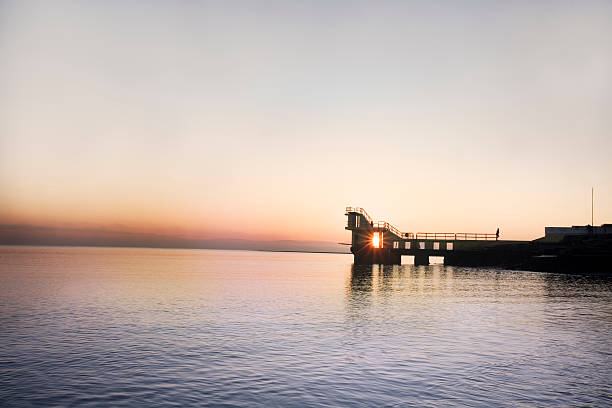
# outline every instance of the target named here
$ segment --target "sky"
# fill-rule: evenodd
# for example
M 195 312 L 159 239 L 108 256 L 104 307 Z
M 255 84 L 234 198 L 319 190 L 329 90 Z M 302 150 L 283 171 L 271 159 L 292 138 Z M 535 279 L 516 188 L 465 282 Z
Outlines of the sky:
M 591 221 L 591 188 L 595 187 L 595 224 L 612 223 L 612 1 L 451 1 L 447 2 L 373 1 L 216 1 L 212 2 L 100 1 L 19 1 L 0 1 L 0 225 L 11 230 L 39 228 L 156 234 L 211 239 L 351 241 L 345 228 L 345 206 L 363 206 L 376 220 L 387 220 L 405 232 L 494 232 L 499 226 L 502 239 L 534 239 L 543 235 L 545 226 L 585 225 Z

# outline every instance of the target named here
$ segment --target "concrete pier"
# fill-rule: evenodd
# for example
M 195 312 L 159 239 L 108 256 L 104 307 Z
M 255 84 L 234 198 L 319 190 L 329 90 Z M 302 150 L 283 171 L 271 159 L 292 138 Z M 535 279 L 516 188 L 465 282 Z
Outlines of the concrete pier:
M 500 240 L 498 234 L 488 233 L 446 233 L 402 232 L 397 228 L 385 221 L 374 221 L 363 208 L 347 206 L 345 214 L 347 218 L 346 230 L 351 231 L 351 251 L 354 255 L 354 264 L 401 264 L 402 255 L 412 255 L 416 265 L 429 265 L 430 256 L 443 257 L 445 265 L 480 267 L 478 266 L 539 271 L 612 276 L 612 224 L 604 224 L 600 227 L 584 226 L 562 227 L 547 227 L 544 237 L 531 241 L 514 241 Z
M 401 264 L 401 255 L 413 255 L 415 265 L 429 265 L 429 256 L 444 257 L 446 264 L 452 264 L 454 259 L 459 263 L 464 262 L 467 257 L 485 249 L 498 246 L 521 243 L 523 241 L 502 241 L 493 233 L 405 233 L 385 221 L 375 222 L 364 209 L 357 207 L 346 207 L 347 222 L 346 229 L 352 232 L 351 249 L 356 264 Z

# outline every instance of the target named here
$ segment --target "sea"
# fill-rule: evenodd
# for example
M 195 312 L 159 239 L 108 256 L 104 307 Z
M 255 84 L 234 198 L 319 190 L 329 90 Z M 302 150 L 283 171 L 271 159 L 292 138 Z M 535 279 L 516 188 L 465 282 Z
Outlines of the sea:
M 329 254 L 207 250 L 0 246 L 0 407 L 158 407 L 162 406 L 265 407 L 537 407 L 612 406 L 612 282 L 611 278 L 437 265 L 356 266 L 350 254 Z

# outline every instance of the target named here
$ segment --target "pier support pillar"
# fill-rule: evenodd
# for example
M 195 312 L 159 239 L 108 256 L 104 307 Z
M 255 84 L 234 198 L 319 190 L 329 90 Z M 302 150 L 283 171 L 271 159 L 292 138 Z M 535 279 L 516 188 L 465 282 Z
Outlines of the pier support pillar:
M 417 265 L 429 265 L 429 256 L 427 255 L 415 255 L 414 260 L 414 264 Z

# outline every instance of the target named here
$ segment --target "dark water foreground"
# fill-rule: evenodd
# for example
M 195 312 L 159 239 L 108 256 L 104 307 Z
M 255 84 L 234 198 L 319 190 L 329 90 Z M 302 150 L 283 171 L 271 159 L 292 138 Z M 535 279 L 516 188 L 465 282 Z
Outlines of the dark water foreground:
M 0 406 L 334 406 L 612 406 L 612 279 L 501 270 L 432 266 L 351 267 L 351 255 L 182 250 L 0 247 Z

